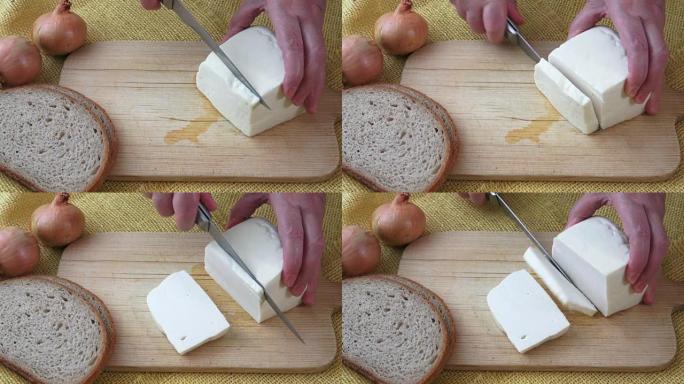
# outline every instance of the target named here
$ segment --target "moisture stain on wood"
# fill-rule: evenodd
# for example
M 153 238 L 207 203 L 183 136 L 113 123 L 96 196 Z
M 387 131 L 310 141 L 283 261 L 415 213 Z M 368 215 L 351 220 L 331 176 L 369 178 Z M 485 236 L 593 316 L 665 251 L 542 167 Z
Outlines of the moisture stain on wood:
M 540 136 L 547 131 L 553 123 L 559 121 L 559 114 L 551 104 L 544 98 L 545 108 L 545 114 L 539 118 L 531 121 L 530 120 L 526 127 L 513 129 L 506 134 L 505 139 L 508 144 L 516 144 L 523 140 L 528 140 L 539 145 L 540 141 Z
M 167 144 L 175 144 L 185 140 L 195 144 L 199 144 L 199 136 L 207 132 L 211 125 L 224 119 L 208 100 L 203 99 L 202 104 L 202 115 L 198 118 L 189 121 L 185 127 L 167 132 L 164 138 L 164 142 Z
M 200 276 L 207 276 L 208 274 L 205 269 L 204 266 L 204 264 L 195 264 L 191 269 L 190 274 L 193 276 L 199 275 Z

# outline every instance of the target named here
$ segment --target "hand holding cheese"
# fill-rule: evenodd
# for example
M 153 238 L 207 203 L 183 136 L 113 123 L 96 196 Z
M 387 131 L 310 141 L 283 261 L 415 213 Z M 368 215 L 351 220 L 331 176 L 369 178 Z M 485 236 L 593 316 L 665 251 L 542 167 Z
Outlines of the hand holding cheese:
M 629 74 L 623 90 L 638 103 L 643 103 L 651 95 L 646 105 L 646 112 L 653 115 L 657 112 L 664 82 L 666 64 L 668 59 L 668 50 L 664 39 L 663 32 L 665 21 L 665 0 L 644 1 L 640 0 L 589 0 L 570 26 L 569 38 L 572 38 L 594 26 L 598 22 L 606 16 L 612 20 L 620 36 L 621 41 L 626 51 Z
M 210 211 L 214 211 L 218 207 L 210 193 L 149 193 L 145 195 L 152 200 L 154 205 L 159 214 L 164 217 L 174 216 L 176 221 L 177 228 L 183 231 L 187 231 L 194 227 L 199 203 L 202 202 Z
M 568 229 L 592 216 L 596 210 L 605 205 L 610 205 L 615 209 L 622 222 L 624 231 L 629 243 L 629 260 L 623 276 L 632 286 L 635 291 L 642 292 L 647 285 L 648 287 L 644 295 L 644 303 L 649 304 L 654 302 L 656 284 L 662 261 L 667 254 L 669 243 L 667 235 L 663 225 L 663 220 L 665 212 L 665 195 L 653 193 L 629 194 L 620 193 L 616 194 L 597 193 L 584 195 L 575 205 L 569 214 L 568 223 Z
M 521 24 L 524 20 L 517 7 L 515 0 L 491 0 L 487 1 L 477 0 L 451 0 L 451 2 L 456 8 L 460 17 L 467 21 L 473 31 L 480 34 L 486 34 L 488 40 L 495 43 L 503 42 L 508 16 L 516 23 Z
M 325 195 L 321 193 L 248 193 L 243 196 L 241 200 L 236 203 L 231 212 L 228 227 L 232 228 L 249 218 L 262 204 L 270 204 L 277 218 L 277 226 L 283 250 L 282 281 L 295 297 L 303 294 L 302 301 L 306 304 L 313 304 L 320 277 L 321 260 L 325 246 L 322 223 L 325 210 Z

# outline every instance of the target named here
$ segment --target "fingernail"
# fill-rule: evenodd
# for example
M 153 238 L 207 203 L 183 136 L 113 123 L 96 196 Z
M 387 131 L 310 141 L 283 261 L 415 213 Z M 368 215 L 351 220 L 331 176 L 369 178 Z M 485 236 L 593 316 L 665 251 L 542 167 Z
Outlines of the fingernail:
M 635 292 L 639 293 L 643 292 L 644 288 L 645 288 L 645 284 L 643 283 L 639 283 L 635 285 L 634 284 L 633 288 L 635 291 Z
M 286 286 L 292 288 L 296 279 L 296 276 L 295 276 L 291 274 L 284 274 L 283 281 Z

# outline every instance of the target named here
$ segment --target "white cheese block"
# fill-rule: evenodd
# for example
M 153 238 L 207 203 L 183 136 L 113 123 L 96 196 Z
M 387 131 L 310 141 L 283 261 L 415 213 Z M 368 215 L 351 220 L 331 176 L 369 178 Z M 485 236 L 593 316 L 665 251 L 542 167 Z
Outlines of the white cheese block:
M 273 225 L 268 221 L 262 218 L 252 218 L 229 229 L 224 235 L 236 252 L 265 288 L 271 297 L 282 311 L 288 311 L 301 303 L 301 296 L 295 296 L 290 293 L 288 288 L 281 281 L 283 262 L 283 251 L 278 233 Z M 237 263 L 224 252 L 216 242 L 212 241 L 205 249 L 205 268 L 208 273 L 245 311 L 249 313 L 256 322 L 260 323 L 276 315 L 266 301 L 262 290 Z
M 597 311 L 596 307 L 573 285 L 559 272 L 545 256 L 544 254 L 535 247 L 529 247 L 524 254 L 524 258 L 529 267 L 540 277 L 548 289 L 563 307 L 569 310 L 582 313 L 592 317 Z
M 534 79 L 537 87 L 565 119 L 583 133 L 589 134 L 599 129 L 598 121 L 591 100 L 586 95 L 575 86 L 557 69 L 543 58 L 542 60 L 535 65 Z
M 590 29 L 570 39 L 551 52 L 549 56 L 549 62 L 558 69 L 574 84 L 591 99 L 601 128 L 605 129 L 621 122 L 637 116 L 644 112 L 645 104 L 636 104 L 624 91 L 624 85 L 628 75 L 628 68 L 626 52 L 621 43 L 618 35 L 610 28 L 599 26 Z
M 617 226 L 607 219 L 602 217 L 591 217 L 565 230 L 555 237 L 553 243 L 553 257 L 578 287 L 605 317 L 631 307 L 641 302 L 643 293 L 634 292 L 624 276 L 629 257 L 629 249 L 627 239 Z
M 240 71 L 259 93 L 272 110 L 269 110 L 259 103 L 259 99 L 232 74 L 221 60 L 212 52 L 200 66 L 196 78 L 197 87 L 223 116 L 247 136 L 257 135 L 277 125 L 292 119 L 302 113 L 302 109 L 293 104 L 282 92 L 285 70 L 281 51 L 274 35 L 269 29 L 262 27 L 251 27 L 237 34 L 221 45 L 221 49 L 226 53 Z
M 158 327 L 166 336 L 177 352 L 182 355 L 198 347 L 207 342 L 222 337 L 229 329 L 229 323 L 213 302 L 205 292 L 186 271 L 180 271 L 170 275 L 163 280 L 160 285 L 150 291 L 147 297 L 147 305 Z
M 520 270 L 509 275 L 498 285 L 487 294 L 487 302 L 497 325 L 507 336 L 511 342 L 520 353 L 524 353 L 536 347 L 549 340 L 555 339 L 565 333 L 569 328 L 569 322 L 551 298 L 526 270 Z

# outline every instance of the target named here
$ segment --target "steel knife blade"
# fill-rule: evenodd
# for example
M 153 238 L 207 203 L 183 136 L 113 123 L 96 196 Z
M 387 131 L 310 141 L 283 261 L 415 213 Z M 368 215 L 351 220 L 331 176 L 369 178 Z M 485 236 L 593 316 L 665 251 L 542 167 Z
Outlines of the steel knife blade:
M 525 38 L 520 31 L 517 25 L 508 17 L 505 33 L 506 38 L 513 43 L 518 45 L 525 53 L 537 63 L 542 59 L 538 53 Z

